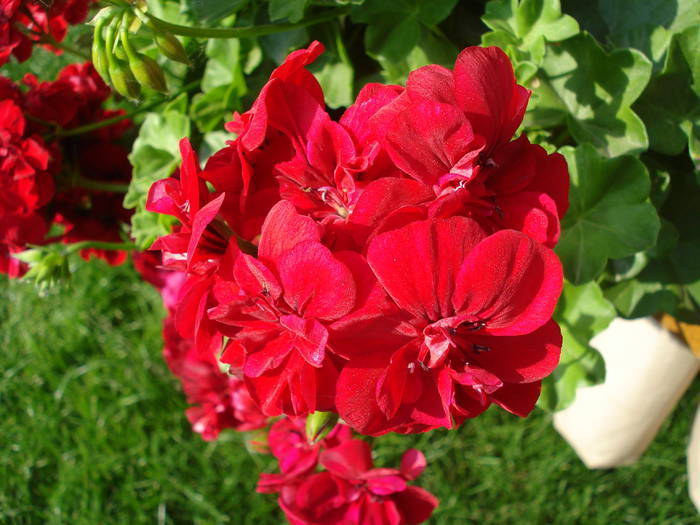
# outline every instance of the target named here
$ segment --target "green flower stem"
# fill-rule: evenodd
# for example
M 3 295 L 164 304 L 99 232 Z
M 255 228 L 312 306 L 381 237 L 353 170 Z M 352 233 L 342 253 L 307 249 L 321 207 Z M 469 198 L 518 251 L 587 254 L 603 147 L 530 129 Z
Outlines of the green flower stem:
M 78 176 L 77 178 L 73 180 L 73 187 L 77 187 L 87 189 L 101 191 L 116 193 L 127 193 L 129 186 L 128 184 L 113 183 L 104 181 L 99 181 Z
M 148 104 L 139 107 L 132 111 L 125 114 L 116 116 L 105 120 L 66 130 L 59 131 L 57 135 L 61 137 L 72 136 L 90 132 L 105 127 L 109 126 L 125 119 L 127 119 L 141 113 L 146 112 L 162 104 L 170 101 L 176 98 L 183 93 L 187 92 L 199 86 L 201 80 L 197 80 L 187 84 L 174 94 L 166 98 L 154 101 Z
M 225 28 L 215 28 L 193 27 L 175 24 L 165 21 L 150 14 L 137 11 L 141 17 L 146 16 L 156 28 L 176 35 L 206 38 L 242 38 L 262 36 L 297 29 L 331 20 L 348 13 L 350 8 L 344 7 L 311 16 L 297 23 L 271 24 L 241 27 Z
M 66 252 L 69 253 L 74 253 L 81 250 L 86 249 L 112 250 L 117 251 L 121 250 L 128 251 L 137 250 L 137 246 L 132 243 L 115 242 L 95 241 L 83 241 L 67 245 Z

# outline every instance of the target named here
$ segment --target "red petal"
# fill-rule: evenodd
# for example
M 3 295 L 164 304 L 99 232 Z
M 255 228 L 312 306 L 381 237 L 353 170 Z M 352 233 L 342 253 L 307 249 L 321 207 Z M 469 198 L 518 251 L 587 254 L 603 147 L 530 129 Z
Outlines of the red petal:
M 183 138 L 179 144 L 182 162 L 180 169 L 180 178 L 183 196 L 185 200 L 185 203 L 189 203 L 189 212 L 192 217 L 199 211 L 200 203 L 200 189 L 204 182 L 199 179 L 199 166 L 197 156 L 187 138 Z
M 522 233 L 510 230 L 502 230 L 490 236 L 477 245 L 469 255 L 459 272 L 452 301 L 456 312 L 475 316 L 486 323 L 486 333 L 493 335 L 522 335 L 533 331 L 545 324 L 551 317 L 563 285 L 563 275 L 561 265 L 553 251 L 540 245 Z
M 377 495 L 383 496 L 400 492 L 406 489 L 406 482 L 400 475 L 388 475 L 386 476 L 380 476 L 367 479 L 367 488 L 373 493 Z
M 453 172 L 466 178 L 471 177 L 479 151 L 478 144 L 472 144 L 473 138 L 472 128 L 462 112 L 457 106 L 426 100 L 422 100 L 411 105 L 410 109 L 398 113 L 387 129 L 383 144 L 392 159 L 398 167 L 415 179 L 431 186 L 438 183 L 445 175 Z
M 417 181 L 390 177 L 386 177 L 370 182 L 363 190 L 348 219 L 353 229 L 353 236 L 359 245 L 363 245 L 372 230 L 389 214 L 404 206 L 415 205 L 431 200 L 435 197 L 433 190 L 428 186 Z
M 505 229 L 513 229 L 524 233 L 540 243 L 553 248 L 558 240 L 560 232 L 560 222 L 556 203 L 547 193 L 540 193 L 527 191 L 503 197 L 498 200 L 502 215 L 499 222 Z
M 521 122 L 529 99 L 530 92 L 516 83 L 511 62 L 503 51 L 496 47 L 469 47 L 460 53 L 454 66 L 454 88 L 457 101 L 471 123 L 475 133 L 484 137 L 490 147 L 508 142 Z
M 343 366 L 338 380 L 335 403 L 340 417 L 357 432 L 367 435 L 380 431 L 386 420 L 377 403 L 377 384 L 385 370 L 390 356 L 379 353 L 371 353 L 350 361 Z
M 369 141 L 372 137 L 371 127 L 369 125 L 369 120 L 375 113 L 395 99 L 403 90 L 401 86 L 386 85 L 375 83 L 368 83 L 360 91 L 353 105 L 348 108 L 340 119 L 340 124 L 350 131 L 356 140 L 360 148 Z
M 320 241 L 320 229 L 318 224 L 310 218 L 299 214 L 292 203 L 282 200 L 275 205 L 269 212 L 262 227 L 262 232 L 258 249 L 258 256 L 269 261 L 277 261 L 281 255 L 290 250 L 297 244 L 304 241 Z
M 325 358 L 325 348 L 328 337 L 328 333 L 325 327 L 320 323 L 314 319 L 306 319 L 293 315 L 280 316 L 280 324 L 290 332 L 293 336 L 293 344 L 295 348 L 310 365 L 315 367 L 320 368 Z
M 188 268 L 193 261 L 199 242 L 207 227 L 214 219 L 217 215 L 225 198 L 225 194 L 221 194 L 198 211 L 194 217 L 192 223 L 192 230 L 187 250 L 188 258 Z
M 378 279 L 398 305 L 417 317 L 432 321 L 452 316 L 454 312 L 450 300 L 454 291 L 456 272 L 469 252 L 485 235 L 480 226 L 472 220 L 461 216 L 447 219 L 435 219 L 414 222 L 400 229 L 380 234 L 370 242 L 367 259 Z
M 361 478 L 364 473 L 372 468 L 371 448 L 367 442 L 357 439 L 353 439 L 345 442 L 331 449 L 322 452 L 320 456 L 320 464 L 333 474 L 342 478 L 350 480 L 356 480 Z
M 456 101 L 454 91 L 454 83 L 452 71 L 442 66 L 432 64 L 422 67 L 410 73 L 407 82 L 407 91 L 412 100 L 421 98 L 443 103 L 455 105 Z
M 504 386 L 489 396 L 493 402 L 510 412 L 521 417 L 527 417 L 534 408 L 541 390 L 541 381 L 535 381 L 537 382 L 518 384 L 504 384 Z
M 550 374 L 558 365 L 561 350 L 562 338 L 558 325 L 554 320 L 550 320 L 540 328 L 528 334 L 516 336 L 504 336 L 492 337 L 475 335 L 469 339 L 475 344 L 479 344 L 489 348 L 489 351 L 481 352 L 471 356 L 470 361 L 493 373 L 507 383 L 522 383 L 535 381 L 543 378 Z
M 279 260 L 279 271 L 284 290 L 285 301 L 300 315 L 323 320 L 336 320 L 351 311 L 355 304 L 355 285 L 352 275 L 346 266 L 335 258 L 328 248 L 317 242 L 307 241 L 298 244 Z
M 420 476 L 427 465 L 426 459 L 423 453 L 416 449 L 409 449 L 404 453 L 402 457 L 400 471 L 408 480 L 414 480 Z
M 392 498 L 404 518 L 407 525 L 418 524 L 428 520 L 434 510 L 439 505 L 439 500 L 429 492 L 419 487 L 409 486 L 406 490 L 400 493 L 393 495 Z

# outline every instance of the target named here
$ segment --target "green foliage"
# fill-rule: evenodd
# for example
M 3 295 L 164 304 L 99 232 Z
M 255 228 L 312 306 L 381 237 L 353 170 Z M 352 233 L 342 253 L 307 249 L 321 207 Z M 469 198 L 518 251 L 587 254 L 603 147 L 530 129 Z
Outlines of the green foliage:
M 187 97 L 183 95 L 160 112 L 148 114 L 139 130 L 139 134 L 134 143 L 129 159 L 132 165 L 132 179 L 124 201 L 124 207 L 136 209 L 132 218 L 131 234 L 140 250 L 148 248 L 157 237 L 168 233 L 172 222 L 171 218 L 146 211 L 145 206 L 149 188 L 156 181 L 170 176 L 180 162 L 179 143 L 182 138 L 190 135 L 190 121 L 184 112 L 187 102 Z
M 560 363 L 554 373 L 543 381 L 542 394 L 538 403 L 540 407 L 553 411 L 564 409 L 574 400 L 577 388 L 581 386 L 592 385 L 602 382 L 605 376 L 605 365 L 601 355 L 590 344 L 591 338 L 606 328 L 616 315 L 615 309 L 604 296 L 599 286 L 593 282 L 577 286 L 566 283 L 554 316 L 562 331 L 563 343 Z
M 567 15 L 562 15 L 559 0 L 497 0 L 486 4 L 483 22 L 494 31 L 482 35 L 482 45 L 488 46 L 495 45 L 506 51 L 513 62 L 518 80 L 525 83 L 535 75 L 544 58 L 546 42 L 557 42 L 576 35 L 580 30 L 575 19 Z
M 630 49 L 617 49 L 608 54 L 590 35 L 584 33 L 548 48 L 543 65 L 546 80 L 566 108 L 566 121 L 570 132 L 578 143 L 590 142 L 602 153 L 609 156 L 638 153 L 646 149 L 648 144 L 646 129 L 642 121 L 631 108 L 632 103 L 640 96 L 650 78 L 651 63 L 641 52 Z
M 649 202 L 650 180 L 644 165 L 636 158 L 629 156 L 607 159 L 597 154 L 593 146 L 584 144 L 575 149 L 568 147 L 561 149 L 568 162 L 571 177 L 570 208 L 562 223 L 563 232 L 556 248 L 564 266 L 566 276 L 574 284 L 584 283 L 594 279 L 604 270 L 607 259 L 624 257 L 649 248 L 655 244 L 660 225 L 654 206 Z
M 367 0 L 352 11 L 352 20 L 357 23 L 367 24 L 365 35 L 365 49 L 367 54 L 379 62 L 382 67 L 382 73 L 388 82 L 403 82 L 410 70 L 432 63 L 437 63 L 451 66 L 456 56 L 456 48 L 439 33 L 435 30 L 435 26 L 445 19 L 455 7 L 457 0 L 400 0 L 392 2 L 386 2 L 382 0 Z
M 291 22 L 297 22 L 302 19 L 305 10 L 310 1 L 311 0 L 269 0 L 269 16 L 271 21 L 276 21 L 284 19 L 287 19 Z

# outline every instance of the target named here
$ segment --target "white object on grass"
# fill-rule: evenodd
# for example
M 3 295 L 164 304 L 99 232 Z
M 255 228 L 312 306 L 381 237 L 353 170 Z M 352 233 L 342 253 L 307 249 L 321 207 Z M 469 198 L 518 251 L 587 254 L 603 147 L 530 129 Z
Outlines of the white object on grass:
M 650 444 L 662 423 L 666 419 L 690 384 L 700 368 L 700 362 L 683 343 L 651 318 L 634 320 L 615 319 L 608 328 L 593 339 L 592 343 L 601 353 L 606 363 L 606 380 L 604 384 L 578 389 L 574 403 L 554 416 L 554 426 L 576 451 L 582 461 L 590 468 L 608 468 L 634 463 Z

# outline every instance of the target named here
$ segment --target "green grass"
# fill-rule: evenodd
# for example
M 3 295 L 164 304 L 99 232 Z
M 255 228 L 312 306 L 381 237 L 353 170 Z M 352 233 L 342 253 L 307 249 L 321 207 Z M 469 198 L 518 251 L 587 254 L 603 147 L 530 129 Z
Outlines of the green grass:
M 253 492 L 259 470 L 270 468 L 269 458 L 247 454 L 241 435 L 227 431 L 217 443 L 205 443 L 191 431 L 183 413 L 186 403 L 160 357 L 162 313 L 158 295 L 127 267 L 114 269 L 98 264 L 82 266 L 71 288 L 39 297 L 30 285 L 0 279 L 0 447 L 0 523 L 140 524 L 191 523 L 275 524 L 283 522 L 273 498 Z M 442 500 L 431 524 L 688 524 L 698 522 L 698 514 L 688 499 L 685 449 L 694 411 L 700 398 L 700 388 L 694 384 L 638 465 L 614 470 L 588 471 L 553 429 L 547 415 L 539 411 L 524 421 L 494 409 L 455 432 L 436 432 L 416 437 L 395 436 L 377 441 L 378 465 L 394 466 L 404 448 L 415 446 L 425 451 L 430 464 L 420 483 Z

